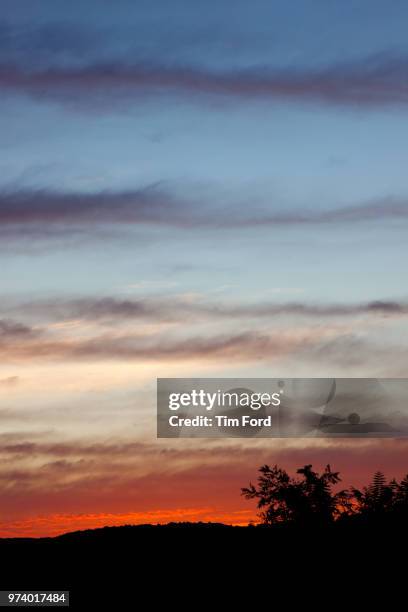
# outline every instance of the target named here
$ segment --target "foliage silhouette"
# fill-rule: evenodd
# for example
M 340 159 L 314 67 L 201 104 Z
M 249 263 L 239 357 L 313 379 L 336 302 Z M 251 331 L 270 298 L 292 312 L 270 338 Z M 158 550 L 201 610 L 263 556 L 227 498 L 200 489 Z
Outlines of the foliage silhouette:
M 327 524 L 333 522 L 335 518 L 342 510 L 347 499 L 347 492 L 343 490 L 334 494 L 332 489 L 340 480 L 338 472 L 333 472 L 328 464 L 321 475 L 312 470 L 310 463 L 297 471 L 302 475 L 302 479 L 290 477 L 287 472 L 276 465 L 272 468 L 267 465 L 261 466 L 257 488 L 251 483 L 248 488 L 242 488 L 242 494 L 248 499 L 258 499 L 258 508 L 262 509 L 260 516 L 264 524 L 271 525 L 278 523 L 309 524 Z
M 248 499 L 256 499 L 258 507 L 261 511 L 259 515 L 263 525 L 327 526 L 335 523 L 339 524 L 384 523 L 405 523 L 408 516 L 408 474 L 399 482 L 395 479 L 387 482 L 385 475 L 380 471 L 375 473 L 370 484 L 361 490 L 354 487 L 348 489 L 334 490 L 341 480 L 338 472 L 334 472 L 328 464 L 321 474 L 312 469 L 312 465 L 308 464 L 296 471 L 301 477 L 292 477 L 283 469 L 276 465 L 272 467 L 265 465 L 261 466 L 257 486 L 250 483 L 249 487 L 243 488 L 240 492 Z

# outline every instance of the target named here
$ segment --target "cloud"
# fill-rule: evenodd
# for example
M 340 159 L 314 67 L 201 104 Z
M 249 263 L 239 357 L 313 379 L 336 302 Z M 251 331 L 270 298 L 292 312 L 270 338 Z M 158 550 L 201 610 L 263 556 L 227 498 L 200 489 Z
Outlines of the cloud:
M 259 325 L 246 326 L 240 321 L 228 332 L 214 328 L 198 336 L 194 327 L 181 327 L 175 335 L 160 331 L 138 334 L 132 330 L 117 332 L 96 329 L 91 338 L 77 333 L 44 328 L 33 336 L 0 338 L 0 345 L 3 363 L 41 363 L 120 362 L 137 362 L 145 364 L 152 362 L 164 364 L 182 362 L 197 365 L 201 363 L 216 364 L 218 368 L 255 364 L 260 366 L 273 363 L 284 364 L 295 374 L 297 367 L 302 364 L 312 370 L 329 368 L 331 372 L 340 371 L 342 376 L 351 372 L 374 376 L 405 376 L 404 364 L 407 358 L 407 349 L 402 343 L 363 333 L 337 325 L 324 325 L 319 322 L 319 326 L 261 329 Z
M 54 227 L 59 224 L 69 226 L 114 224 L 158 222 L 165 217 L 172 205 L 173 198 L 168 194 L 152 187 L 120 193 L 101 192 L 93 194 L 85 193 L 66 193 L 43 190 L 4 192 L 0 194 L 0 226 L 2 230 L 8 227 L 12 229 L 17 226 L 32 226 L 34 230 L 40 231 L 41 227 Z
M 16 321 L 8 319 L 0 319 L 0 343 L 4 340 L 12 338 L 21 339 L 34 337 L 35 333 L 31 327 Z
M 408 301 L 380 300 L 357 303 L 272 302 L 263 302 L 250 304 L 229 302 L 221 302 L 213 303 L 202 300 L 192 300 L 162 295 L 156 298 L 148 297 L 144 298 L 122 299 L 109 296 L 97 298 L 49 299 L 10 305 L 13 313 L 29 314 L 57 321 L 77 320 L 82 321 L 104 322 L 112 324 L 135 320 L 162 322 L 192 322 L 201 320 L 260 319 L 265 319 L 283 316 L 322 318 L 331 318 L 365 316 L 379 316 L 387 318 L 398 318 L 408 316 Z
M 352 367 L 359 375 L 390 376 L 405 376 L 404 365 L 408 353 L 402 341 L 408 310 L 408 301 L 382 300 L 359 303 L 267 302 L 251 303 L 192 300 L 181 297 L 161 295 L 156 297 L 125 299 L 110 297 L 93 298 L 89 297 L 39 300 L 22 303 L 4 300 L 2 305 L 3 317 L 0 321 L 0 347 L 3 362 L 11 364 L 90 363 L 163 363 L 218 364 L 221 368 L 257 364 L 261 367 L 273 363 L 288 368 L 296 375 L 305 375 L 297 370 L 302 364 L 310 371 L 336 371 L 337 375 L 350 375 Z M 10 312 L 21 320 L 6 318 Z M 25 321 L 35 322 L 28 326 Z
M 309 364 L 330 364 L 346 369 L 351 366 L 371 368 L 377 372 L 389 372 L 391 367 L 399 374 L 407 352 L 401 342 L 395 342 L 395 334 L 389 335 L 378 327 L 378 321 L 392 325 L 406 319 L 408 312 L 408 302 L 381 300 L 363 303 L 263 302 L 258 303 L 210 302 L 163 296 L 132 299 L 122 299 L 111 297 L 38 300 L 24 303 L 3 302 L 3 311 L 38 323 L 34 326 L 6 318 L 0 319 L 0 347 L 4 363 L 24 362 L 131 361 L 151 362 L 202 361 L 236 364 L 273 361 L 285 359 L 303 360 Z
M 250 331 L 236 334 L 222 334 L 211 337 L 191 337 L 187 339 L 167 339 L 157 334 L 150 337 L 127 334 L 120 335 L 103 333 L 90 339 L 74 339 L 54 338 L 46 333 L 34 339 L 7 338 L 0 340 L 3 361 L 17 361 L 60 360 L 64 361 L 89 360 L 93 361 L 106 360 L 141 360 L 145 361 L 154 360 L 170 361 L 195 359 L 202 360 L 243 360 L 270 359 L 284 355 L 312 340 L 302 335 L 297 339 L 293 334 L 282 334 L 271 335 Z
M 156 184 L 140 189 L 126 192 L 70 193 L 46 190 L 4 191 L 0 193 L 0 235 L 6 239 L 21 238 L 50 240 L 67 236 L 106 238 L 116 230 L 124 232 L 133 226 L 161 226 L 189 230 L 197 229 L 226 230 L 230 229 L 263 228 L 267 226 L 305 226 L 389 220 L 408 220 L 408 199 L 384 198 L 350 206 L 324 209 L 306 209 L 289 211 L 270 205 L 256 211 L 245 206 L 210 203 L 199 198 L 183 199 Z
M 37 99 L 48 99 L 85 105 L 96 99 L 109 108 L 117 100 L 133 105 L 148 95 L 160 96 L 165 93 L 188 96 L 195 99 L 204 97 L 240 100 L 260 99 L 270 101 L 288 100 L 350 106 L 381 107 L 392 105 L 406 105 L 408 101 L 407 58 L 378 55 L 346 64 L 334 65 L 322 68 L 288 67 L 279 69 L 257 66 L 246 69 L 218 70 L 201 67 L 142 60 L 132 63 L 115 59 L 101 63 L 76 64 L 44 67 L 27 67 L 15 62 L 7 62 L 0 65 L 0 86 L 3 91 L 26 94 Z

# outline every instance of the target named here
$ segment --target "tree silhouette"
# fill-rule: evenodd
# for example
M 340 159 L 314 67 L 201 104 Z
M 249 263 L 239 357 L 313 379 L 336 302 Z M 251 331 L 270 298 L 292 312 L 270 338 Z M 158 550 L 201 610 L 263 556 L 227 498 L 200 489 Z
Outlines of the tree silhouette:
M 355 488 L 351 488 L 351 494 L 355 501 L 355 509 L 359 515 L 366 515 L 370 518 L 380 517 L 386 513 L 392 511 L 396 500 L 395 493 L 399 486 L 397 481 L 393 480 L 389 483 L 386 482 L 385 475 L 380 471 L 376 471 L 370 484 L 361 491 Z
M 333 472 L 328 464 L 322 474 L 312 470 L 312 465 L 308 464 L 296 471 L 303 478 L 291 478 L 287 472 L 276 465 L 272 468 L 267 465 L 262 466 L 259 470 L 260 474 L 257 487 L 250 483 L 249 487 L 241 489 L 242 494 L 248 499 L 257 499 L 262 522 L 267 525 L 286 523 L 297 525 L 328 524 L 332 523 L 339 514 L 347 509 L 349 505 L 349 493 L 344 490 L 334 493 L 332 487 L 341 481 L 338 472 Z
M 399 528 L 408 527 L 408 473 L 400 482 L 395 479 L 388 481 L 382 471 L 376 472 L 368 486 L 359 489 L 352 487 L 347 490 L 333 491 L 341 480 L 338 472 L 334 472 L 328 464 L 321 474 L 312 469 L 312 465 L 308 464 L 297 470 L 298 477 L 292 477 L 283 469 L 277 466 L 271 467 L 264 465 L 260 468 L 257 486 L 251 484 L 246 488 L 241 489 L 241 494 L 248 499 L 256 499 L 262 523 L 269 526 L 282 524 L 303 526 L 318 525 L 325 526 L 335 523 L 342 526 L 368 524 L 380 526 L 388 525 Z

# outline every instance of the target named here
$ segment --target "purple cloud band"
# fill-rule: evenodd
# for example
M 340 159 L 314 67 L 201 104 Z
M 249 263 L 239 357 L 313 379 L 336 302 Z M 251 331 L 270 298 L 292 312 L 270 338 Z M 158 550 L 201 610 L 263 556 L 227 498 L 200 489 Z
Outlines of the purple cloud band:
M 102 64 L 95 63 L 77 67 L 55 66 L 46 68 L 26 69 L 15 63 L 4 63 L 0 65 L 0 88 L 4 91 L 28 94 L 37 98 L 52 98 L 72 101 L 73 95 L 78 102 L 103 94 L 105 102 L 123 98 L 133 104 L 139 95 L 169 93 L 188 95 L 213 96 L 235 99 L 289 100 L 344 105 L 382 106 L 392 104 L 405 105 L 408 101 L 408 60 L 404 58 L 392 58 L 378 56 L 346 65 L 337 65 L 319 69 L 299 68 L 272 69 L 265 67 L 255 67 L 243 70 L 219 71 L 204 68 L 144 62 L 129 64 L 117 62 Z
M 284 316 L 299 316 L 320 318 L 365 316 L 367 315 L 399 318 L 408 315 L 408 303 L 404 301 L 381 300 L 359 303 L 327 303 L 321 304 L 310 302 L 263 302 L 252 304 L 216 303 L 185 300 L 168 296 L 156 298 L 134 298 L 124 299 L 107 296 L 99 298 L 50 299 L 15 305 L 10 309 L 14 313 L 29 314 L 52 321 L 77 320 L 106 322 L 113 325 L 118 322 L 134 320 L 164 322 L 187 322 L 201 320 L 257 319 Z M 21 336 L 34 334 L 32 329 L 20 323 L 0 319 L 0 336 L 5 335 Z
M 148 224 L 190 229 L 243 228 L 270 225 L 282 226 L 364 222 L 379 220 L 408 218 L 408 201 L 403 199 L 383 198 L 352 206 L 322 209 L 288 210 L 270 206 L 248 212 L 248 207 L 210 204 L 197 198 L 190 200 L 183 199 L 156 186 L 125 192 L 67 193 L 42 190 L 8 192 L 0 193 L 0 232 L 3 236 L 18 237 L 31 236 L 52 237 L 54 232 L 73 234 L 94 228 L 144 225 Z

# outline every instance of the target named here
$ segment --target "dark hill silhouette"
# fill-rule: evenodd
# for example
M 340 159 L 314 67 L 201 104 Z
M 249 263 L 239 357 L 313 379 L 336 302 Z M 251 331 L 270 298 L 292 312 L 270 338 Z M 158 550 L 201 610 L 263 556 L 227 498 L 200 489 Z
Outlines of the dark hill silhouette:
M 315 572 L 308 580 L 322 579 L 323 575 L 318 567 L 318 563 L 326 563 L 332 573 L 336 561 L 353 574 L 353 562 L 363 563 L 364 555 L 379 562 L 382 547 L 401 541 L 401 533 L 392 526 L 382 531 L 373 526 L 363 529 L 335 525 L 306 529 L 288 525 L 248 527 L 236 527 L 214 523 L 171 523 L 163 526 L 149 525 L 110 527 L 68 533 L 54 538 L 20 538 L 0 540 L 0 553 L 2 560 L 1 589 L 69 590 L 71 594 L 71 606 L 75 609 L 133 610 L 142 600 L 159 601 L 189 604 L 191 596 L 186 587 L 197 589 L 200 603 L 207 597 L 208 608 L 218 598 L 220 589 L 227 593 L 230 604 L 234 599 L 242 605 L 247 597 L 249 605 L 254 590 L 265 582 L 279 591 L 288 579 L 294 576 L 306 577 L 309 570 Z M 311 592 L 306 583 L 302 597 L 305 602 Z M 387 553 L 385 558 L 392 560 L 393 556 Z
M 98 528 L 73 531 L 64 533 L 56 536 L 40 537 L 22 537 L 0 538 L 0 545 L 6 543 L 33 543 L 68 542 L 78 540 L 102 540 L 131 537 L 143 531 L 177 529 L 242 529 L 246 527 L 220 523 L 199 521 L 201 522 L 171 522 L 164 524 L 128 524 L 116 526 L 106 526 Z

